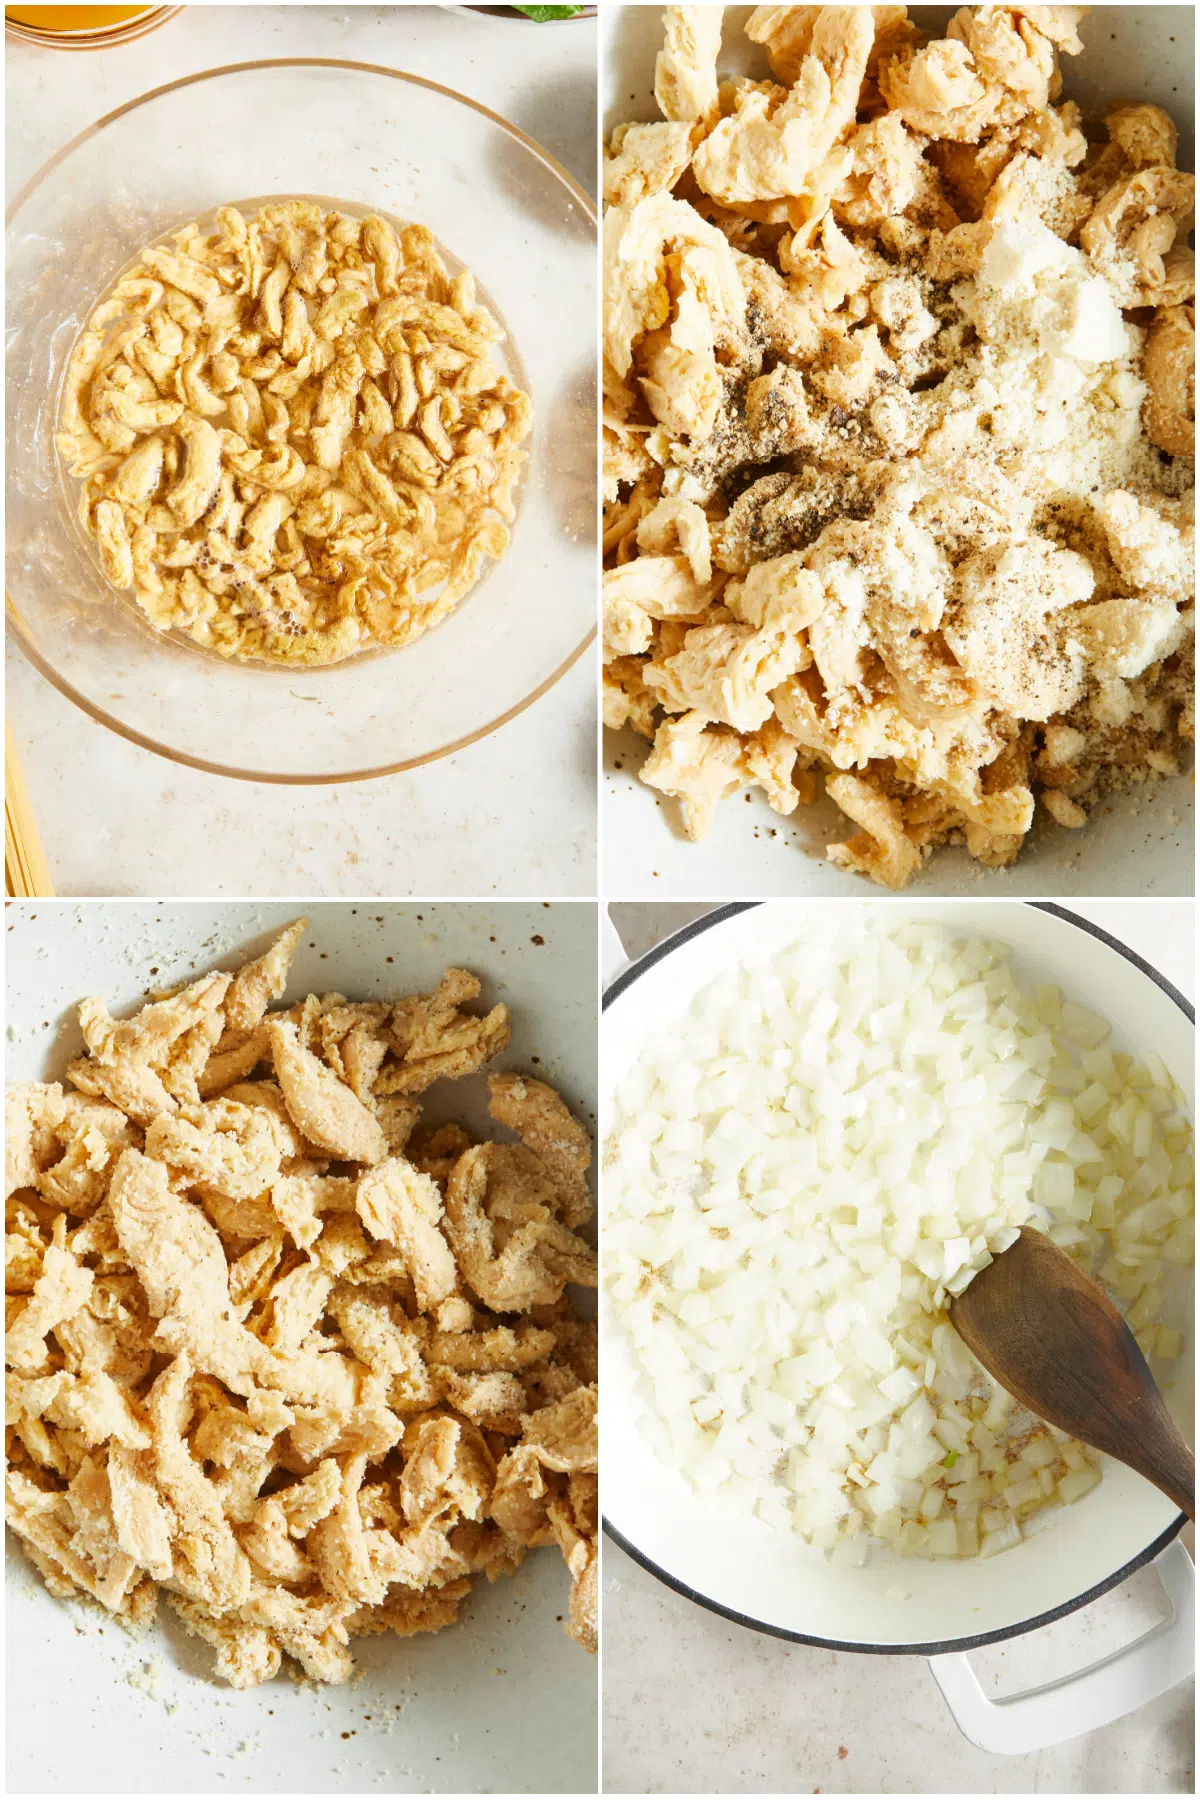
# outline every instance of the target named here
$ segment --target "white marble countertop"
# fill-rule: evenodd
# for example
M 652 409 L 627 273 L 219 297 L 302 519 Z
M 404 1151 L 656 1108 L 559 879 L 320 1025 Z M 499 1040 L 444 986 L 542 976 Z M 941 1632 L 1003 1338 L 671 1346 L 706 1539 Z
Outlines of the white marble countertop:
M 1031 1756 L 990 1756 L 960 1736 L 922 1658 L 838 1653 L 783 1642 L 732 1624 L 677 1595 L 606 1539 L 603 1552 L 604 1674 L 603 1784 L 605 1793 L 790 1793 L 860 1794 L 1192 1793 L 1194 1683 L 1183 1684 L 1108 1728 Z M 999 1675 L 1003 1691 L 1019 1691 L 1132 1641 L 1167 1612 L 1157 1575 L 1145 1569 L 1117 1590 L 1058 1624 L 971 1656 L 976 1669 Z M 1102 926 L 1164 972 L 1191 999 L 1194 995 L 1194 913 L 1188 902 L 1070 902 L 1072 910 Z M 610 915 L 630 956 L 638 957 L 707 907 L 629 903 L 611 906 Z
M 595 670 L 589 653 L 536 705 L 480 744 L 420 770 L 364 783 L 297 789 L 245 783 L 195 772 L 128 745 L 60 697 L 10 645 L 6 681 L 8 715 L 57 892 L 68 895 L 491 895 L 578 896 L 595 892 Z M 442 82 L 487 105 L 537 140 L 591 191 L 595 191 L 595 23 L 537 26 L 459 15 L 441 7 L 296 6 L 192 7 L 141 40 L 103 52 L 74 54 L 7 43 L 7 191 L 10 197 L 56 149 L 102 114 L 162 83 L 225 62 L 284 55 L 331 55 L 403 68 Z

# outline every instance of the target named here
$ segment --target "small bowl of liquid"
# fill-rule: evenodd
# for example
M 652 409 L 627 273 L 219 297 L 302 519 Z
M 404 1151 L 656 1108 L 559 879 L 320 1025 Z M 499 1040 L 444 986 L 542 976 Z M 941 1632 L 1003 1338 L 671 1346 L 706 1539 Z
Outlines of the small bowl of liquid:
M 182 9 L 175 6 L 96 5 L 58 6 L 49 5 L 5 6 L 5 34 L 14 40 L 61 49 L 94 49 L 105 48 L 142 36 L 156 28 Z

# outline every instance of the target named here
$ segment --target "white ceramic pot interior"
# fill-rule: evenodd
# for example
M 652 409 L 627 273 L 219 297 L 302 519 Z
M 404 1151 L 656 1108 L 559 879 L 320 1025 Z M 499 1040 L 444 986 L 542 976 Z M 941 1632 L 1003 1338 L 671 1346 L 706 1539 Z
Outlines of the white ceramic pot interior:
M 765 1630 L 859 1649 L 943 1650 L 1014 1633 L 1077 1605 L 1155 1552 L 1179 1528 L 1173 1505 L 1143 1479 L 1107 1458 L 1101 1485 L 1074 1507 L 1053 1509 L 1019 1546 L 985 1561 L 929 1561 L 877 1552 L 863 1569 L 835 1568 L 803 1541 L 697 1496 L 679 1473 L 659 1463 L 635 1426 L 638 1378 L 621 1329 L 602 1302 L 602 1356 L 606 1394 L 604 1414 L 604 1513 L 609 1530 L 656 1573 L 709 1605 Z M 1116 1046 L 1140 1056 L 1158 1051 L 1194 1107 L 1193 1029 L 1178 1001 L 1117 948 L 1055 913 L 1015 902 L 775 902 L 732 912 L 614 985 L 602 1019 L 601 1127 L 609 1130 L 612 1097 L 649 1035 L 686 1011 L 694 995 L 723 969 L 752 956 L 834 929 L 853 931 L 867 918 L 892 924 L 915 918 L 942 922 L 959 933 L 1007 941 L 1022 978 L 1059 984 L 1068 996 L 1110 1018 Z M 1184 1331 L 1187 1347 L 1167 1402 L 1189 1441 L 1193 1430 L 1193 1313 L 1191 1277 L 1181 1283 L 1170 1321 Z
M 212 1792 L 220 1783 L 262 1793 L 462 1792 L 575 1793 L 595 1791 L 597 1662 L 563 1636 L 569 1579 L 557 1549 L 534 1550 L 511 1580 L 477 1583 L 458 1623 L 437 1635 L 402 1640 L 389 1633 L 354 1641 L 359 1679 L 319 1690 L 283 1678 L 243 1693 L 212 1681 L 212 1652 L 185 1636 L 167 1607 L 147 1635 L 133 1639 L 95 1606 L 52 1599 L 15 1545 L 8 1557 L 9 1784 L 13 1791 L 116 1793 Z M 591 905 L 331 903 L 296 904 L 38 903 L 7 909 L 7 1081 L 56 1077 L 83 1047 L 73 1009 L 82 996 L 98 993 L 120 1015 L 158 989 L 261 949 L 302 909 L 311 919 L 284 998 L 334 990 L 364 1000 L 429 990 L 448 965 L 464 966 L 480 974 L 487 1004 L 503 999 L 512 1009 L 513 1038 L 499 1065 L 545 1075 L 592 1126 L 596 1060 L 596 925 Z M 431 1089 L 428 1113 L 488 1129 L 483 1075 Z M 63 1730 L 63 1694 L 70 1694 L 71 1728 Z

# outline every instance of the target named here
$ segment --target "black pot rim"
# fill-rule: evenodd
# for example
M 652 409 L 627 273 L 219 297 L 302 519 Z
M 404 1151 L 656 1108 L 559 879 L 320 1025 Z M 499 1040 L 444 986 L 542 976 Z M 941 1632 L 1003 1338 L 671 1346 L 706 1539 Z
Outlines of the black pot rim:
M 825 1638 L 768 1624 L 715 1601 L 664 1570 L 604 1517 L 604 1534 L 650 1574 L 684 1598 L 741 1627 L 788 1642 L 835 1651 L 874 1655 L 906 1655 L 931 1657 L 964 1652 L 1010 1640 L 1060 1620 L 1116 1588 L 1138 1570 L 1153 1561 L 1177 1536 L 1187 1522 L 1182 1512 L 1158 1537 L 1111 1575 L 1073 1599 L 1018 1624 L 989 1632 L 924 1643 L 880 1644 Z M 736 902 L 722 905 L 684 926 L 622 972 L 604 991 L 602 1012 L 650 968 L 706 930 L 763 902 Z M 1183 994 L 1156 968 L 1105 930 L 1054 902 L 1020 902 L 1052 915 L 1096 938 L 1136 967 L 1167 995 L 1194 1026 L 1195 1010 Z

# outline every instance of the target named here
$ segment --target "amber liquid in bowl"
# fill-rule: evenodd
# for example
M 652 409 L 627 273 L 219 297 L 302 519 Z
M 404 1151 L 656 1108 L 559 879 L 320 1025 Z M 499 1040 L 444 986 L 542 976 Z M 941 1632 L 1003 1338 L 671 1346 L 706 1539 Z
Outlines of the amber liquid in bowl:
M 153 9 L 147 6 L 17 6 L 5 6 L 5 18 L 37 29 L 54 32 L 90 31 L 122 24 L 140 16 Z

